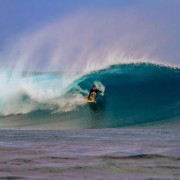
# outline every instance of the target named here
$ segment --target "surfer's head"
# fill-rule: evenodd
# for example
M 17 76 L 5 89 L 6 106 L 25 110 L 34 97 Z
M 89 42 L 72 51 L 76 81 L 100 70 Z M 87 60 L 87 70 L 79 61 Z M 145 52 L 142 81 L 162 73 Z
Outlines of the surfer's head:
M 96 85 L 93 85 L 93 89 L 97 89 Z

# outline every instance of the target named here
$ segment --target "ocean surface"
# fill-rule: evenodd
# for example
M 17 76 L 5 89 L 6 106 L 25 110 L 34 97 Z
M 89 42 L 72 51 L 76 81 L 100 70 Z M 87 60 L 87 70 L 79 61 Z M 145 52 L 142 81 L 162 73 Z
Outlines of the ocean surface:
M 75 179 L 79 180 L 84 179 L 110 179 L 114 180 L 125 179 L 180 179 L 180 72 L 179 68 L 147 63 L 115 64 L 106 68 L 86 73 L 74 72 L 76 73 L 50 73 L 7 71 L 0 71 L 0 174 L 0 179 Z M 94 84 L 104 93 L 98 95 L 96 103 L 87 103 L 85 97 Z
M 113 180 L 128 179 L 133 180 L 150 179 L 159 180 L 180 179 L 180 153 L 179 149 L 180 145 L 180 130 L 177 128 L 172 129 L 166 128 L 114 128 L 109 129 L 95 129 L 73 130 L 0 130 L 0 179 L 43 179 L 82 180 L 86 179 L 95 180 Z

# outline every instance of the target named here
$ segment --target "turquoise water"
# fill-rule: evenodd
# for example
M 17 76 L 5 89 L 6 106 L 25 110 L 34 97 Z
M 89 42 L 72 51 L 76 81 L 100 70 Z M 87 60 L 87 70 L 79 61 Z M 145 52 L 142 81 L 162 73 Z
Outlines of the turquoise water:
M 114 65 L 102 70 L 97 71 L 86 74 L 76 73 L 72 74 L 58 73 L 33 73 L 29 74 L 25 73 L 20 75 L 7 75 L 8 73 L 1 74 L 1 92 L 5 92 L 0 97 L 0 119 L 1 127 L 11 127 L 43 129 L 61 129 L 84 128 L 109 128 L 116 127 L 133 126 L 149 124 L 168 123 L 175 122 L 179 125 L 180 107 L 180 69 L 153 64 L 141 63 L 136 64 L 128 64 Z M 85 98 L 94 83 L 102 90 L 105 91 L 105 95 L 98 95 L 96 104 L 86 103 Z

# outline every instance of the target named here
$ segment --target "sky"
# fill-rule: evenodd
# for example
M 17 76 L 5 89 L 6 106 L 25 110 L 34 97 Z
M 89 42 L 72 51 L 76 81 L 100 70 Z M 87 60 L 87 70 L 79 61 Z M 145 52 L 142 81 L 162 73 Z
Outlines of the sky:
M 180 58 L 179 54 L 180 44 L 180 0 L 0 0 L 0 61 L 3 68 L 20 66 L 25 69 L 43 71 L 51 71 L 68 70 L 72 71 L 85 70 L 93 70 L 116 63 L 137 62 L 143 61 L 167 64 L 176 66 L 180 66 Z
M 129 6 L 135 3 L 135 0 L 0 0 L 0 37 L 2 41 L 8 38 L 12 38 L 14 36 L 18 35 L 18 34 L 28 30 L 30 28 L 35 28 L 43 25 L 47 23 L 63 17 L 74 12 L 80 11 L 83 9 L 91 9 L 92 11 L 96 9 L 115 7 L 120 7 Z M 141 1 L 140 0 L 136 2 L 136 3 Z

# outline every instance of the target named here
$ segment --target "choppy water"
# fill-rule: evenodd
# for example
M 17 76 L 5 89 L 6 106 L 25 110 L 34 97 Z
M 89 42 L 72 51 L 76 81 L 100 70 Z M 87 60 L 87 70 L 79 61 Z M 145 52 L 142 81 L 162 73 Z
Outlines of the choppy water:
M 52 130 L 47 131 L 23 130 L 0 130 L 0 154 L 1 158 L 0 163 L 0 179 L 75 179 L 79 180 L 84 179 L 111 179 L 115 180 L 122 179 L 180 179 L 180 149 L 180 130 L 177 128 L 171 129 L 163 128 L 159 129 L 155 128 L 127 128 L 125 129 L 108 129 L 86 130 L 60 130 L 56 131 Z

